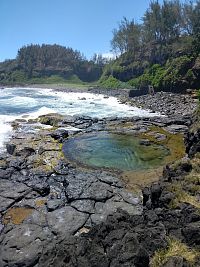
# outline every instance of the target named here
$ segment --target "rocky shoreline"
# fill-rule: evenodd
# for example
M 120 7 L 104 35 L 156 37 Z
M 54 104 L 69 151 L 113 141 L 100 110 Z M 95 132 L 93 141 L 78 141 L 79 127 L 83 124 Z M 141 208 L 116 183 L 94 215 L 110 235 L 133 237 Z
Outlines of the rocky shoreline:
M 15 132 L 13 137 L 7 145 L 7 152 L 1 155 L 0 160 L 0 255 L 0 266 L 5 267 L 24 266 L 28 267 L 57 266 L 72 266 L 83 267 L 88 266 L 108 267 L 129 266 L 134 267 L 163 266 L 167 267 L 200 266 L 200 259 L 198 250 L 200 245 L 199 176 L 200 161 L 198 157 L 200 137 L 198 126 L 193 127 L 198 119 L 191 117 L 196 105 L 194 101 L 187 98 L 182 102 L 182 97 L 166 94 L 158 94 L 154 96 L 145 96 L 137 100 L 139 105 L 147 103 L 145 107 L 165 112 L 168 116 L 148 118 L 117 118 L 99 119 L 95 118 L 63 116 L 54 114 L 42 116 L 37 120 L 27 122 L 22 120 L 13 122 Z M 80 167 L 64 158 L 62 151 L 62 145 L 65 140 L 81 133 L 87 133 L 111 130 L 126 133 L 146 135 L 151 134 L 156 142 L 163 142 L 162 138 L 167 138 L 158 132 L 158 127 L 173 136 L 179 133 L 185 134 L 186 151 L 189 156 L 165 167 L 161 176 L 155 178 L 156 182 L 140 191 L 132 192 L 126 189 L 126 185 L 118 173 L 103 170 Z M 169 248 L 175 246 L 177 241 L 180 249 L 184 243 L 184 253 L 180 250 L 176 253 L 169 253 Z M 174 101 L 170 108 L 171 112 L 166 108 L 173 97 Z M 155 100 L 157 106 L 152 107 Z M 163 253 L 169 257 L 164 258 Z

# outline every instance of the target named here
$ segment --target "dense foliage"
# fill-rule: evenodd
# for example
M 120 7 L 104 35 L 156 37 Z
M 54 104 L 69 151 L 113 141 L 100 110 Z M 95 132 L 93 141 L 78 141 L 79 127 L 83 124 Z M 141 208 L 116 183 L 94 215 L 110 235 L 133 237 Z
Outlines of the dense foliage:
M 66 80 L 75 81 L 73 82 L 87 81 L 88 82 L 98 80 L 102 73 L 103 66 L 105 65 L 106 61 L 101 55 L 94 55 L 93 59 L 89 61 L 78 51 L 72 49 L 57 45 L 30 45 L 22 47 L 18 52 L 18 54 L 15 60 L 8 60 L 4 62 L 0 63 L 0 83 L 25 83 L 23 82 L 42 83 L 65 82 Z
M 119 27 L 113 31 L 113 38 L 111 41 L 112 50 L 118 56 L 116 60 L 105 67 L 103 74 L 104 87 L 106 84 L 106 79 L 110 79 L 110 74 L 119 81 L 127 82 L 128 84 L 137 88 L 141 88 L 151 84 L 157 89 L 179 91 L 189 88 L 199 88 L 200 86 L 200 5 L 200 1 L 193 1 L 182 3 L 178 0 L 174 0 L 170 1 L 166 0 L 161 4 L 157 0 L 151 2 L 149 7 L 143 16 L 141 24 L 135 23 L 135 20 L 130 21 L 125 18 L 119 23 Z

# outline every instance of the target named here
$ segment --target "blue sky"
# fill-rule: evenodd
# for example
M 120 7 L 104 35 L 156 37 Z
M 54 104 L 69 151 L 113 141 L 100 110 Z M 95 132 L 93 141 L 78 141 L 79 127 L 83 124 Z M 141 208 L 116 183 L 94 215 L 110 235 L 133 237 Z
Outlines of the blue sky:
M 76 49 L 82 52 L 89 58 L 95 53 L 109 53 L 110 49 L 110 41 L 112 38 L 112 30 L 117 27 L 118 23 L 124 16 L 130 19 L 135 18 L 138 22 L 149 5 L 150 0 L 62 0 L 0 0 L 0 23 L 1 27 L 0 38 L 0 61 L 11 58 L 15 58 L 18 49 L 24 45 L 31 44 L 40 44 L 44 43 L 51 44 L 55 43 Z

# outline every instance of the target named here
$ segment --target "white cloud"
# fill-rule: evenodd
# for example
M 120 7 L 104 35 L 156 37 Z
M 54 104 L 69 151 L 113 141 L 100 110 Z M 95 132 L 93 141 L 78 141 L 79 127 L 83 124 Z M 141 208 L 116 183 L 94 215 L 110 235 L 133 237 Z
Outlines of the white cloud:
M 107 53 L 102 53 L 102 57 L 109 59 L 115 59 L 116 57 L 116 55 L 110 52 L 105 52 Z

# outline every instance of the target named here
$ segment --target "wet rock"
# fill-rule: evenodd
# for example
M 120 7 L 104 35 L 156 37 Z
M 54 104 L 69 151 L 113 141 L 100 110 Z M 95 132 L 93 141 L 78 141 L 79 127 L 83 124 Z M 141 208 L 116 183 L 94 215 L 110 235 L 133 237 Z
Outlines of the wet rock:
M 188 127 L 184 125 L 172 125 L 168 126 L 164 129 L 171 133 L 187 133 L 188 131 Z
M 197 105 L 195 101 L 191 97 L 178 94 L 176 94 L 165 92 L 157 92 L 153 95 L 149 94 L 132 98 L 132 101 L 131 101 L 134 105 L 141 106 L 156 112 L 160 112 L 160 113 L 171 117 L 174 116 L 176 121 L 180 119 L 184 116 L 190 115 L 195 109 Z
M 59 122 L 60 123 L 63 119 L 64 117 L 62 115 L 54 113 L 53 113 L 51 114 L 50 114 L 39 116 L 38 121 L 43 124 L 54 126 L 57 126 Z
M 12 155 L 13 155 L 16 148 L 16 145 L 14 144 L 8 144 L 10 143 L 6 144 L 6 148 L 8 153 Z
M 151 142 L 147 139 L 141 139 L 139 143 L 140 145 L 149 146 L 151 145 Z
M 65 116 L 64 117 L 62 121 L 61 120 L 61 125 L 63 125 L 67 124 L 67 125 L 71 123 L 74 123 L 76 120 L 77 119 L 73 116 L 67 115 Z
M 64 129 L 58 129 L 54 131 L 50 134 L 52 138 L 54 138 L 56 140 L 62 141 L 68 137 L 68 131 Z
M 167 138 L 165 134 L 157 133 L 153 136 L 155 137 L 157 141 L 163 141 L 167 139 L 165 138 Z

